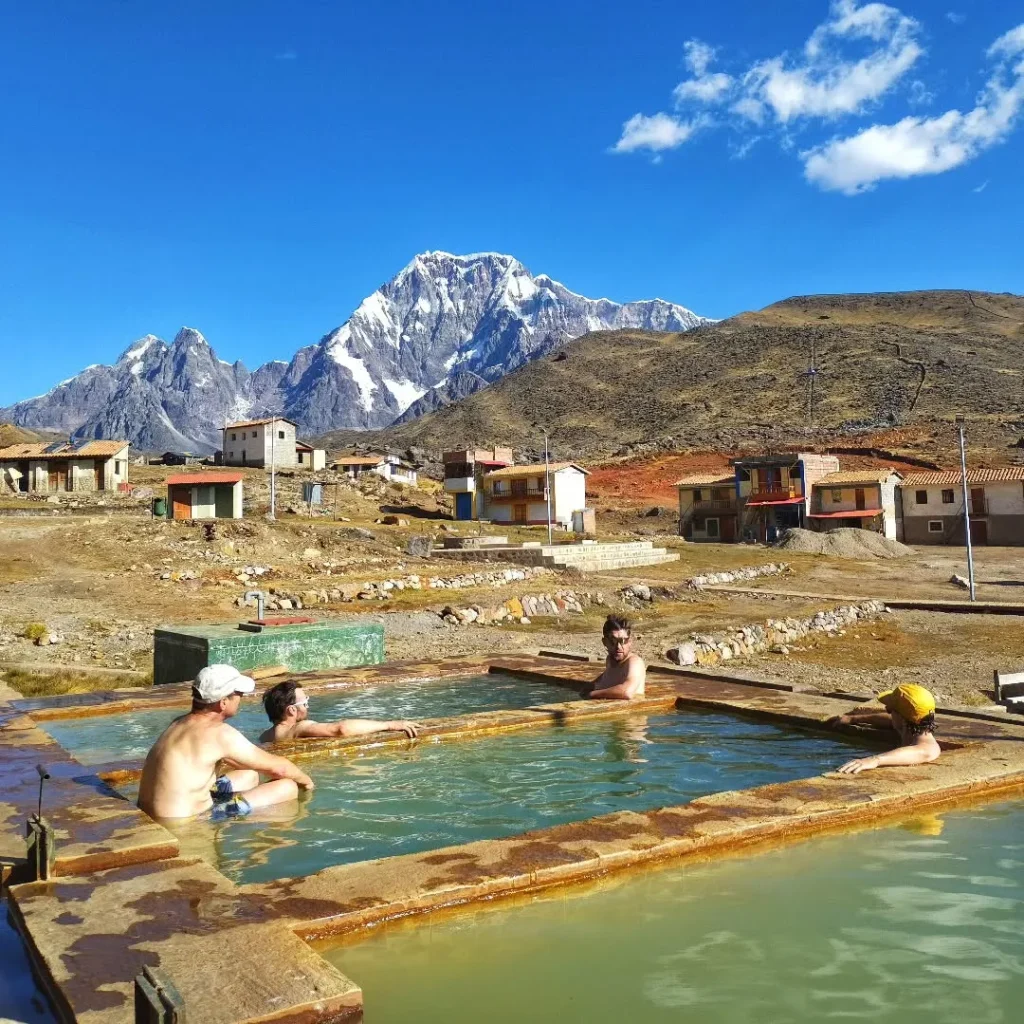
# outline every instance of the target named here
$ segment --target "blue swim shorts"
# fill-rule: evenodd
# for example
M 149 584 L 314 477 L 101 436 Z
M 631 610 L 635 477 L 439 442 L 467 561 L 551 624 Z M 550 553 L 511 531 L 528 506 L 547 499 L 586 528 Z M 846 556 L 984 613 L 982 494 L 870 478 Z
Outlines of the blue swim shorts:
M 213 803 L 210 812 L 212 821 L 220 821 L 235 818 L 242 818 L 251 813 L 252 807 L 243 795 L 234 793 L 231 781 L 225 775 L 217 778 L 211 792 Z

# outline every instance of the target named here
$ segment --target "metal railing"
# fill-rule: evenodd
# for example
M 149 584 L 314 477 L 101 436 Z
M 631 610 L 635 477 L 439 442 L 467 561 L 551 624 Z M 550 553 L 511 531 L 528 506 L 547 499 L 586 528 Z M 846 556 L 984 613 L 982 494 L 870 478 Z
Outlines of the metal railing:
M 750 492 L 746 497 L 747 502 L 781 501 L 791 498 L 803 496 L 799 490 L 792 486 L 788 488 L 773 490 L 762 490 Z
M 737 499 L 733 498 L 726 499 L 704 499 L 694 502 L 691 507 L 695 511 L 703 512 L 712 511 L 736 511 L 738 507 Z

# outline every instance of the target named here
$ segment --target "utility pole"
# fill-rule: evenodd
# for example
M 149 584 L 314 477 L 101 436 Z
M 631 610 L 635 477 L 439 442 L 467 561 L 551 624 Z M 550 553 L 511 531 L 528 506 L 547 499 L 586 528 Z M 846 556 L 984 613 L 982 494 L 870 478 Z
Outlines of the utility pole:
M 968 480 L 966 464 L 964 423 L 965 419 L 963 415 L 956 415 L 956 423 L 958 428 L 961 462 L 962 486 L 964 509 L 964 521 L 970 597 L 971 602 L 976 601 L 976 591 L 970 523 Z
M 814 400 L 815 382 L 817 374 L 815 346 L 815 342 L 812 336 L 810 341 L 811 349 L 809 368 L 807 372 L 808 382 L 808 409 L 807 414 L 809 427 L 813 428 L 814 424 Z
M 270 508 L 269 517 L 272 521 L 276 519 L 276 417 L 272 417 L 270 425 L 271 433 L 271 466 L 270 489 Z
M 544 436 L 545 464 L 545 492 L 548 546 L 553 543 L 552 534 L 551 497 L 548 436 L 548 432 L 546 428 L 542 428 Z

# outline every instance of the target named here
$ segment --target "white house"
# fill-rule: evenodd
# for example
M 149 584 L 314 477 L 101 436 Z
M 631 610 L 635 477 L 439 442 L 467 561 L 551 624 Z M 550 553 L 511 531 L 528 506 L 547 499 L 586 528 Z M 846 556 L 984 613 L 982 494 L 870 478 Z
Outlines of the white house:
M 122 440 L 95 440 L 81 439 L 74 441 L 22 443 L 0 448 L 0 481 L 12 490 L 23 493 L 45 493 L 99 491 L 114 491 L 127 484 L 129 442 Z
M 902 540 L 909 544 L 964 544 L 964 498 L 961 470 L 907 473 L 900 486 L 902 513 Z M 1012 546 L 1024 545 L 1024 466 L 968 470 L 968 493 L 972 543 Z
M 326 450 L 315 448 L 303 441 L 296 441 L 296 459 L 298 467 L 316 472 L 326 469 Z
M 332 463 L 332 469 L 344 473 L 354 479 L 366 473 L 373 473 L 389 481 L 415 487 L 418 481 L 417 470 L 410 464 L 405 462 L 395 455 L 382 454 L 380 455 L 364 456 L 346 455 L 340 457 Z
M 270 467 L 272 463 L 277 467 L 295 467 L 298 463 L 297 454 L 296 423 L 278 416 L 259 420 L 232 423 L 222 428 L 222 461 L 224 465 L 263 467 Z
M 510 466 L 487 473 L 484 478 L 488 516 L 492 522 L 520 525 L 542 525 L 547 523 L 547 505 L 545 483 L 545 472 L 550 480 L 551 522 L 565 529 L 572 529 L 573 513 L 586 508 L 585 487 L 587 471 L 574 463 L 562 462 L 543 465 Z
M 821 477 L 812 484 L 811 507 L 808 518 L 811 529 L 821 532 L 839 528 L 860 528 L 880 533 L 890 539 L 897 540 L 898 528 L 896 490 L 903 476 L 894 470 L 885 468 L 876 470 L 834 472 Z

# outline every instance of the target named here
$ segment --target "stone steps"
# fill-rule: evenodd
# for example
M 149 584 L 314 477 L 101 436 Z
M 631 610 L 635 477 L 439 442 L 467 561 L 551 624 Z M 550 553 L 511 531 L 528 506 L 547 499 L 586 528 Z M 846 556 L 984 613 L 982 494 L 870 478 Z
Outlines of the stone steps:
M 621 542 L 623 543 L 494 547 L 486 550 L 444 551 L 445 557 L 454 557 L 468 561 L 509 561 L 524 565 L 543 566 L 557 569 L 570 567 L 589 572 L 633 568 L 679 560 L 679 556 L 662 548 L 655 548 L 651 541 Z

